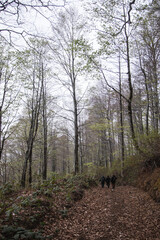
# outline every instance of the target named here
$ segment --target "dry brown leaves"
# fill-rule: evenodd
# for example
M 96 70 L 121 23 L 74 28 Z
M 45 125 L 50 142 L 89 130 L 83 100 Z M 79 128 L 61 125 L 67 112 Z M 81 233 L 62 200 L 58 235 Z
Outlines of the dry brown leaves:
M 83 199 L 75 203 L 70 209 L 63 208 L 64 213 L 57 216 L 53 215 L 51 210 L 50 214 L 46 218 L 46 222 L 45 231 L 46 235 L 50 235 L 55 240 L 122 240 L 160 240 L 160 205 L 152 200 L 148 195 L 148 194 L 134 187 L 126 186 L 117 187 L 113 192 L 105 187 L 103 190 L 100 186 L 86 191 Z

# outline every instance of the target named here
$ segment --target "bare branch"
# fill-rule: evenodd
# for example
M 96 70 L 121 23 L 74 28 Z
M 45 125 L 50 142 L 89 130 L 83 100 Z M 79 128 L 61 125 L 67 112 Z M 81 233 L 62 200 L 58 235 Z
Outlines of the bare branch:
M 126 25 L 127 24 L 131 24 L 130 15 L 131 9 L 132 11 L 132 6 L 135 2 L 135 0 L 133 0 L 133 1 L 129 3 L 129 7 L 128 16 L 128 20 L 126 21 L 125 19 L 125 21 L 121 28 L 115 35 L 116 36 L 120 34 Z
M 6 0 L 3 4 L 1 0 L 0 3 L 0 12 L 4 12 L 4 11 L 9 13 L 12 14 L 12 15 L 17 13 L 17 11 L 21 8 L 19 7 L 24 7 L 27 11 L 27 8 L 38 8 L 36 9 L 42 8 L 59 7 L 64 7 L 66 2 L 66 0 L 63 1 L 63 4 L 58 4 L 60 5 L 52 3 L 52 1 L 45 1 L 47 2 L 40 0 L 34 0 L 29 2 L 31 3 L 27 3 L 27 0 L 26 3 L 21 2 L 23 1 L 16 0 L 12 0 L 10 1 Z M 12 11 L 11 10 L 8 10 L 8 8 L 12 8 Z M 15 11 L 13 11 L 14 10 L 15 8 Z
M 3 35 L 2 36 L 9 44 L 13 46 L 16 45 L 13 41 L 12 36 L 14 34 L 21 36 L 24 41 L 28 44 L 27 36 L 31 36 L 38 37 L 37 34 L 32 34 L 29 32 L 24 30 L 24 27 L 16 31 L 15 28 L 19 28 L 19 26 L 23 24 L 20 20 L 21 20 L 22 12 L 23 11 L 29 12 L 32 9 L 44 18 L 51 23 L 49 18 L 43 13 L 42 9 L 48 9 L 48 11 L 52 11 L 55 7 L 64 7 L 65 5 L 66 0 L 62 0 L 60 4 L 54 4 L 52 1 L 48 0 L 28 0 L 24 1 L 14 0 L 7 0 L 5 1 L 0 1 L 0 11 L 1 15 L 0 22 L 4 28 L 2 27 L 0 28 L 0 32 L 8 32 L 8 38 Z M 8 24 L 5 19 L 5 15 L 6 16 L 14 17 L 11 24 Z M 15 24 L 14 25 L 13 20 L 15 20 Z

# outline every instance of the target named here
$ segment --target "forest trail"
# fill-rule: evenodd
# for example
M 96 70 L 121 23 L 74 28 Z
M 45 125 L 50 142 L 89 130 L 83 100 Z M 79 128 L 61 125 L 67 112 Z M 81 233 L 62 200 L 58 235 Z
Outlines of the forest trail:
M 147 193 L 144 192 L 139 189 L 129 186 L 123 186 L 117 187 L 113 192 L 105 186 L 105 188 L 98 187 L 87 190 L 82 200 L 78 201 L 68 212 L 67 217 L 52 222 L 52 223 L 48 228 L 52 234 L 56 230 L 56 235 L 54 235 L 53 239 L 58 240 L 130 240 L 160 240 L 160 205 L 152 200 Z

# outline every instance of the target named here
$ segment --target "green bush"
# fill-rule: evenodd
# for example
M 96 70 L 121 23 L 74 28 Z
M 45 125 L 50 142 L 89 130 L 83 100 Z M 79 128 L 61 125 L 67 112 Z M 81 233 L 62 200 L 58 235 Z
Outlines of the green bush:
M 13 214 L 15 214 L 19 213 L 19 212 L 21 208 L 19 205 L 15 204 L 13 204 L 13 205 L 6 209 L 5 213 L 6 217 L 6 220 L 11 220 L 13 216 Z
M 13 191 L 13 185 L 10 183 L 6 183 L 5 185 L 1 186 L 0 187 L 0 198 L 3 194 L 5 196 L 12 193 Z
M 5 225 L 6 226 L 2 226 L 1 233 L 2 237 L 1 235 L 1 240 L 22 240 L 20 239 L 32 240 L 36 239 L 40 240 L 44 240 L 47 238 L 44 238 L 40 232 L 33 232 L 29 230 L 24 229 L 26 228 L 18 227 L 17 229 L 17 227 Z

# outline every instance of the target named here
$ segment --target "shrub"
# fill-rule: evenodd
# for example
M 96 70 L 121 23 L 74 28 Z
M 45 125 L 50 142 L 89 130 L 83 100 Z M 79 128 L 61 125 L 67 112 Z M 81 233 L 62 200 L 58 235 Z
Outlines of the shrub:
M 40 232 L 33 232 L 29 230 L 24 229 L 26 228 L 19 227 L 17 228 L 13 226 L 4 225 L 6 226 L 2 226 L 1 235 L 2 235 L 1 238 L 3 240 L 11 240 L 9 239 L 18 240 L 22 239 L 31 240 L 37 239 L 40 240 L 44 240 L 47 238 L 44 238 Z
M 5 185 L 1 186 L 0 187 L 0 196 L 5 195 L 5 196 L 12 193 L 13 191 L 13 185 L 10 183 L 6 183 Z

